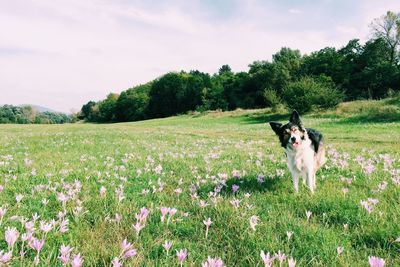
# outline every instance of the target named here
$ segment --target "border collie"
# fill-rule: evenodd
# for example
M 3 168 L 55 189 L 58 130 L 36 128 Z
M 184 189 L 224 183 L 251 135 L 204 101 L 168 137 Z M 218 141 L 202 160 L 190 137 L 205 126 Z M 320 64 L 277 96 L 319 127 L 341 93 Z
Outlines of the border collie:
M 291 173 L 295 192 L 298 192 L 299 175 L 303 178 L 303 184 L 307 182 L 307 185 L 313 194 L 316 187 L 316 171 L 326 162 L 325 154 L 325 150 L 323 142 L 323 137 L 321 133 L 313 129 L 308 128 L 304 128 L 303 124 L 299 116 L 298 112 L 294 110 L 290 117 L 289 121 L 290 122 L 284 125 L 278 122 L 271 122 L 269 123 L 274 132 L 278 135 L 282 146 L 284 148 L 287 159 L 287 164 Z

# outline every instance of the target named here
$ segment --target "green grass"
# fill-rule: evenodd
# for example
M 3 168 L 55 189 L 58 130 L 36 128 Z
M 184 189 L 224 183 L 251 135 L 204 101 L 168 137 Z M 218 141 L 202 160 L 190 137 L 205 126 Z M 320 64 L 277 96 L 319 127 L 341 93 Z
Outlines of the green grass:
M 134 244 L 139 254 L 124 263 L 128 266 L 178 266 L 176 250 L 186 248 L 190 253 L 183 266 L 199 266 L 208 256 L 221 258 L 227 266 L 263 266 L 260 255 L 261 250 L 274 254 L 279 251 L 297 260 L 297 266 L 368 266 L 368 257 L 372 255 L 386 260 L 386 266 L 400 266 L 400 243 L 394 242 L 400 235 L 400 187 L 392 181 L 390 171 L 400 168 L 400 122 L 384 120 L 357 121 L 360 114 L 339 114 L 339 109 L 330 113 L 306 115 L 303 119 L 305 125 L 323 131 L 327 143 L 338 152 L 335 160 L 331 154 L 327 163 L 317 176 L 317 192 L 313 195 L 303 186 L 298 194 L 294 194 L 282 149 L 266 121 L 273 120 L 287 121 L 288 115 L 269 114 L 267 110 L 258 110 L 186 115 L 177 117 L 139 122 L 101 125 L 89 124 L 47 125 L 1 125 L 0 130 L 0 183 L 5 188 L 0 194 L 0 204 L 8 208 L 0 228 L 0 250 L 9 251 L 3 238 L 6 228 L 15 226 L 22 235 L 25 231 L 20 222 L 9 220 L 13 216 L 21 216 L 31 221 L 33 213 L 40 215 L 34 236 L 40 239 L 44 237 L 39 228 L 39 220 L 57 220 L 57 214 L 64 209 L 55 192 L 66 192 L 65 186 L 77 180 L 82 184 L 74 199 L 67 202 L 65 207 L 69 221 L 69 231 L 62 234 L 57 229 L 48 232 L 40 257 L 40 266 L 61 266 L 58 249 L 62 243 L 74 246 L 74 253 L 82 253 L 85 266 L 107 266 L 120 252 L 119 243 L 126 238 Z M 31 266 L 36 253 L 29 248 L 23 260 L 18 256 L 23 242 L 19 239 L 14 248 L 12 266 Z M 142 206 L 151 210 L 144 227 L 138 237 L 132 227 Z M 161 206 L 177 208 L 178 212 L 169 224 L 159 222 Z M 376 169 L 371 175 L 366 175 L 354 158 L 361 155 L 367 162 L 370 158 Z M 218 197 L 213 198 L 209 196 L 221 174 L 227 174 L 228 178 Z M 361 207 L 360 202 L 369 198 L 380 199 L 370 215 Z M 389 154 L 395 162 L 385 171 L 381 154 Z M 249 228 L 249 218 L 254 215 L 260 218 L 255 232 Z M 213 222 L 206 240 L 203 220 L 210 217 Z M 122 184 L 126 198 L 119 203 L 115 191 Z M 81 200 L 84 213 L 76 217 L 72 212 Z M 162 246 L 165 240 L 174 242 L 168 256 Z M 388 182 L 387 189 L 378 193 L 373 191 L 384 181 Z M 198 199 L 191 198 L 189 188 L 194 185 L 197 189 Z M 152 193 L 153 188 L 159 188 L 158 178 L 166 185 L 161 192 Z M 260 185 L 255 177 L 260 174 L 265 175 L 265 182 Z M 242 201 L 237 209 L 229 202 L 235 198 Z M 353 178 L 352 184 L 346 185 L 340 177 Z M 232 193 L 231 187 L 234 183 L 240 186 L 238 193 Z M 17 206 L 15 197 L 18 193 L 25 196 Z M 99 191 L 102 185 L 108 190 L 103 199 Z M 199 200 L 208 201 L 209 207 L 199 207 Z M 109 221 L 119 214 L 123 217 L 120 222 Z M 241 178 L 234 178 L 231 173 L 236 170 L 241 173 Z M 339 256 L 336 251 L 337 246 L 343 246 L 344 252 Z M 158 165 L 162 165 L 162 174 L 157 174 L 154 170 Z M 347 167 L 341 168 L 338 160 L 349 163 Z M 292 239 L 288 240 L 286 231 L 293 231 Z M 307 210 L 313 212 L 309 221 L 305 214 Z M 345 196 L 341 191 L 345 186 L 350 190 Z M 177 187 L 184 191 L 178 196 L 174 191 Z M 32 160 L 31 166 L 24 163 L 25 158 Z M 284 176 L 277 175 L 277 170 L 284 170 Z M 149 189 L 150 193 L 143 195 L 142 189 Z M 42 199 L 48 199 L 48 205 L 42 205 Z M 31 175 L 32 169 L 36 169 L 36 175 Z

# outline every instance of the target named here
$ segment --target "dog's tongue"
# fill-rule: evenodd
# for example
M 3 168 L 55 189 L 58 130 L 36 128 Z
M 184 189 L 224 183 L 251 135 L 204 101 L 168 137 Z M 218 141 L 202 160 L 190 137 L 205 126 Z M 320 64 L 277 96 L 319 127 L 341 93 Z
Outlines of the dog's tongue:
M 300 144 L 300 142 L 298 141 L 294 142 L 293 145 L 294 147 L 298 147 Z

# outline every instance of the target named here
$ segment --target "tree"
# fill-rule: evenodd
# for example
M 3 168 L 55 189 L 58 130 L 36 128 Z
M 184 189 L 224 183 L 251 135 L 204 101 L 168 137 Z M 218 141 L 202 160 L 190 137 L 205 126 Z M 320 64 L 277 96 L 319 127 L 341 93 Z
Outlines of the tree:
M 116 120 L 115 113 L 115 109 L 116 105 L 119 95 L 114 93 L 110 93 L 105 100 L 101 101 L 98 105 L 98 114 L 96 120 L 98 122 L 111 122 Z
M 149 100 L 149 92 L 151 87 L 151 83 L 146 83 L 148 84 L 141 85 L 134 87 L 122 92 L 119 97 L 116 104 L 115 111 L 116 121 L 133 121 L 142 120 L 148 117 L 146 113 L 148 108 Z
M 90 121 L 90 117 L 92 112 L 93 105 L 94 107 L 96 104 L 96 102 L 92 101 L 90 101 L 88 102 L 82 106 L 80 114 L 79 119 L 84 119 Z
M 389 47 L 390 61 L 391 64 L 398 64 L 398 56 L 400 45 L 400 13 L 396 13 L 389 11 L 384 15 L 379 18 L 374 19 L 370 26 L 372 30 L 373 34 L 376 39 L 383 39 L 388 46 Z

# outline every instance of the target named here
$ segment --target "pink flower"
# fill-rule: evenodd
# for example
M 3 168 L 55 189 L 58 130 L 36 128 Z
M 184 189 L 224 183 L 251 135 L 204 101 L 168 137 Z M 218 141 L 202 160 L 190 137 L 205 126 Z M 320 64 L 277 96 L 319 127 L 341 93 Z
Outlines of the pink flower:
M 63 243 L 60 248 L 60 254 L 62 254 L 58 257 L 63 263 L 63 265 L 65 265 L 69 264 L 70 260 L 70 254 L 73 249 L 69 246 L 65 246 Z
M 254 216 L 251 216 L 249 221 L 250 223 L 250 228 L 254 231 L 256 231 L 256 227 L 258 223 L 258 219 L 259 220 L 258 216 L 252 215 Z
M 183 262 L 187 256 L 188 254 L 188 253 L 186 249 L 182 249 L 178 251 L 177 250 L 176 256 L 177 254 L 178 260 L 179 262 L 182 267 Z
M 164 249 L 167 251 L 167 255 L 172 245 L 172 242 L 165 241 L 163 245 Z
M 223 261 L 219 258 L 212 258 L 209 256 L 208 255 L 207 261 L 203 263 L 202 263 L 201 267 L 224 267 L 224 265 Z
M 139 235 L 139 233 L 144 227 L 144 225 L 141 225 L 140 222 L 137 222 L 137 223 L 133 225 L 134 230 L 135 230 L 137 235 Z
M 19 232 L 17 231 L 15 227 L 9 228 L 11 227 L 8 227 L 5 233 L 5 239 L 7 243 L 9 248 L 13 249 L 13 247 L 19 236 Z
M 280 263 L 281 265 L 282 263 L 286 258 L 286 255 L 279 250 L 277 254 L 276 252 L 274 256 Z
M 232 192 L 235 193 L 237 192 L 240 186 L 235 184 L 233 185 L 232 186 Z
M 364 165 L 363 170 L 366 175 L 369 175 L 375 170 L 375 166 L 370 163 L 367 163 L 369 164 L 365 166 Z
M 265 254 L 263 250 L 262 249 L 260 255 L 264 263 L 264 266 L 267 267 L 271 267 L 275 257 L 270 258 L 270 253 Z
M 171 208 L 165 207 L 161 207 L 160 209 L 162 217 L 161 215 L 161 222 L 163 222 L 165 218 L 165 216 L 169 213 L 170 209 Z
M 140 213 L 135 216 L 137 220 L 139 220 L 141 222 L 147 221 L 146 220 L 150 212 L 146 207 L 142 207 L 140 210 Z
M 129 249 L 131 250 L 127 250 L 124 254 L 123 256 L 126 260 L 127 259 L 131 257 L 134 257 L 137 253 L 136 249 Z
M 229 202 L 236 208 L 238 208 L 240 204 L 241 200 L 235 199 L 235 198 Z
M 292 258 L 291 257 L 288 261 L 288 267 L 295 267 L 296 263 L 296 261 Z
M 99 191 L 100 192 L 100 196 L 103 197 L 105 197 L 106 192 L 106 188 L 103 186 L 102 186 Z
M 206 232 L 205 235 L 207 239 L 208 233 L 209 228 L 212 223 L 211 219 L 209 217 L 208 219 L 203 221 L 204 225 L 205 223 L 206 228 Z
M 154 170 L 156 172 L 154 173 L 161 174 L 162 170 L 163 169 L 161 165 L 157 165 Z
M 84 260 L 83 259 L 80 254 L 79 252 L 79 254 L 75 254 L 73 257 L 72 261 L 71 262 L 71 267 L 80 267 L 83 263 Z
M 112 261 L 111 263 L 113 267 L 122 267 L 122 263 L 121 263 L 119 258 L 117 257 L 115 257 Z
M 17 194 L 15 198 L 16 198 L 16 201 L 18 205 L 22 200 L 24 196 L 21 194 Z
M 203 221 L 203 223 L 207 226 L 205 227 L 209 227 L 212 223 L 211 219 L 209 217 L 208 219 Z
M 7 253 L 4 253 L 2 249 L 0 252 L 0 263 L 5 264 L 9 262 L 11 260 L 12 256 L 12 251 L 8 251 Z
M 30 246 L 34 249 L 39 253 L 41 250 L 44 244 L 45 240 L 39 240 L 35 238 L 31 241 Z
M 64 233 L 68 231 L 69 230 L 68 228 L 69 220 L 67 219 L 63 219 L 65 220 L 62 220 L 60 224 L 60 229 L 58 230 L 62 233 Z
M 385 265 L 385 261 L 384 259 L 373 256 L 370 256 L 368 259 L 370 266 L 371 267 L 383 267 Z

